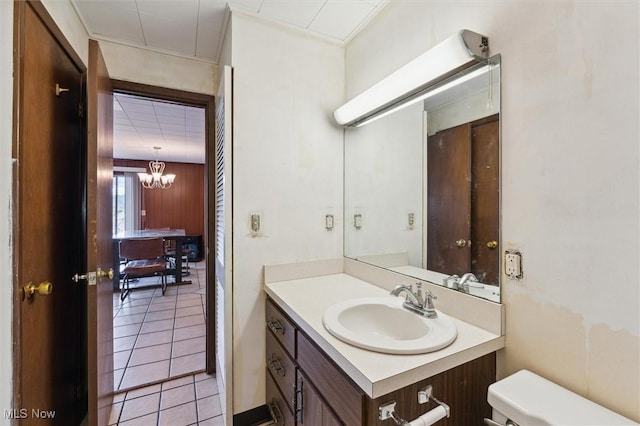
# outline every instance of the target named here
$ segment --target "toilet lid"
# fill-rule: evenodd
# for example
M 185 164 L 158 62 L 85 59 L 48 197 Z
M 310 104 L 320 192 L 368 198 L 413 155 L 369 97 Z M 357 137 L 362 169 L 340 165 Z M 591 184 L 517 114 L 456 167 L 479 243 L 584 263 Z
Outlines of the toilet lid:
M 591 425 L 595 426 L 638 425 L 637 423 L 574 393 L 527 370 L 522 370 L 489 386 L 487 401 L 494 409 L 513 421 L 521 425 L 557 425 L 567 426 L 574 425 L 584 426 Z

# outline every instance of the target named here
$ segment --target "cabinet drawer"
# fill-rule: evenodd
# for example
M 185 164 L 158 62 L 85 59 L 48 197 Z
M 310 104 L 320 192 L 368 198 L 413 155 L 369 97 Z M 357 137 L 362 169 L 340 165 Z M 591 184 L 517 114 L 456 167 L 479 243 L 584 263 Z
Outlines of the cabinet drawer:
M 293 415 L 280 391 L 276 385 L 268 369 L 266 372 L 266 402 L 275 423 L 273 424 L 280 426 L 295 426 L 295 423 Z
M 266 332 L 266 362 L 267 368 L 271 373 L 273 378 L 280 389 L 290 409 L 293 410 L 292 402 L 295 394 L 295 387 L 296 375 L 295 366 L 293 362 L 281 346 L 271 332 Z
M 300 367 L 332 409 L 337 413 L 345 425 L 362 425 L 366 394 L 355 385 L 317 348 L 313 345 L 303 333 L 298 333 L 298 362 Z
M 266 324 L 273 334 L 286 350 L 292 358 L 296 358 L 296 328 L 284 314 L 275 306 L 271 300 L 267 299 L 266 306 Z

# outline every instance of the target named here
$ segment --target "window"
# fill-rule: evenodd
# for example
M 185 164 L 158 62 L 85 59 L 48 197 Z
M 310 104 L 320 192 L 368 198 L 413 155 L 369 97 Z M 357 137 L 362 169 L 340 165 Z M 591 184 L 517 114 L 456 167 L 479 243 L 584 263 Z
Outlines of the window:
M 136 230 L 140 229 L 140 192 L 138 178 L 135 173 L 123 172 L 114 172 L 112 189 L 113 221 L 113 233 L 118 234 L 127 231 Z

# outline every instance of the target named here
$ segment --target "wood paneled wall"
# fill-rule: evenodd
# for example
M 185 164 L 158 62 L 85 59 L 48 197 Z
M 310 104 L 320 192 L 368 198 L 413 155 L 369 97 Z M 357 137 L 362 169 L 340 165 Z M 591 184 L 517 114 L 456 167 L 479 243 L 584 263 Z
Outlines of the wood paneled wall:
M 165 174 L 170 173 L 176 174 L 175 182 L 170 189 L 142 189 L 142 209 L 146 212 L 146 216 L 141 216 L 141 228 L 156 229 L 160 228 L 185 229 L 186 235 L 204 235 L 205 201 L 205 169 L 203 164 L 177 163 L 166 162 Z M 114 166 L 141 167 L 148 169 L 148 161 L 114 159 Z

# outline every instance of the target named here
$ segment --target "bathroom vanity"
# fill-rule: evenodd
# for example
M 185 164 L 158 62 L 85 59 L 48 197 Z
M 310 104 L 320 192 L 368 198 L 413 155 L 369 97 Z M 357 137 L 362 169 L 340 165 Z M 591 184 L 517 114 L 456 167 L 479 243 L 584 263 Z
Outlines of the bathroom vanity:
M 491 409 L 487 402 L 487 387 L 495 381 L 495 352 L 504 346 L 504 337 L 455 318 L 458 336 L 451 345 L 433 352 L 414 355 L 394 355 L 362 349 L 348 344 L 334 337 L 322 325 L 322 314 L 328 306 L 345 299 L 366 296 L 387 296 L 387 290 L 345 273 L 336 273 L 327 275 L 270 282 L 266 278 L 266 401 L 277 424 L 292 425 L 396 425 L 392 419 L 379 420 L 379 407 L 394 401 L 396 414 L 408 422 L 438 406 L 432 399 L 428 403 L 419 404 L 417 394 L 431 384 L 434 397 L 450 406 L 450 416 L 438 422 L 437 425 L 463 425 L 482 424 L 483 417 L 491 417 Z

